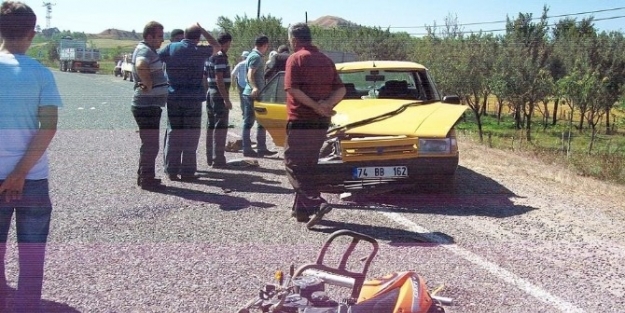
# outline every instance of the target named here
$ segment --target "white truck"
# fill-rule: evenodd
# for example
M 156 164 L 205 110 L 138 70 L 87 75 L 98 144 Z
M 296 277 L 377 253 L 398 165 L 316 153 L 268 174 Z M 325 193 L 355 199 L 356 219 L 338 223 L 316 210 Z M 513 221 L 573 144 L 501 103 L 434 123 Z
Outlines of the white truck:
M 66 37 L 60 40 L 58 53 L 59 55 L 60 70 L 66 72 L 68 71 L 73 72 L 94 73 L 99 70 L 99 63 L 101 56 L 99 49 L 89 48 L 88 49 L 86 41 L 76 40 Z
M 128 78 L 132 83 L 134 81 L 133 78 L 132 70 L 133 66 L 132 61 L 132 54 L 125 54 L 122 59 L 123 61 L 121 67 L 121 72 L 123 80 L 127 80 Z

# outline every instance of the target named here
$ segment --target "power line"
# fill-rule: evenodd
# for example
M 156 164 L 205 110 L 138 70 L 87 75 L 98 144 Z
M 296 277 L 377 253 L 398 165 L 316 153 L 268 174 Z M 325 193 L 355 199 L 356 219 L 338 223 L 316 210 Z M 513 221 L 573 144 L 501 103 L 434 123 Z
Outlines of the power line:
M 547 16 L 547 18 L 554 18 L 576 16 L 590 14 L 606 12 L 624 10 L 625 7 L 616 7 L 614 8 L 597 10 L 582 12 L 563 14 L 559 15 Z M 492 24 L 496 24 L 507 23 L 507 20 L 497 20 L 499 21 L 477 22 L 457 24 L 457 26 L 471 26 Z M 388 29 L 423 29 L 433 26 L 431 25 L 427 25 L 423 26 L 389 26 Z M 607 18 L 605 19 L 594 19 L 594 21 L 599 21 L 609 19 L 615 19 L 613 18 Z M 537 20 L 541 19 L 541 17 L 536 17 L 529 20 Z
M 472 33 L 480 33 L 478 32 L 486 33 L 490 33 L 506 31 L 508 29 L 504 28 L 499 28 L 501 29 L 477 30 L 478 31 L 472 30 L 465 31 L 461 31 L 459 32 L 465 34 Z M 625 15 L 618 15 L 620 16 L 616 16 L 601 18 L 595 19 L 592 21 L 598 21 L 611 20 L 625 18 Z M 423 32 L 421 33 L 408 33 L 409 35 L 416 36 L 424 36 L 429 34 L 427 32 Z M 554 24 L 548 24 L 547 27 L 553 27 L 557 25 L 557 23 L 552 23 Z

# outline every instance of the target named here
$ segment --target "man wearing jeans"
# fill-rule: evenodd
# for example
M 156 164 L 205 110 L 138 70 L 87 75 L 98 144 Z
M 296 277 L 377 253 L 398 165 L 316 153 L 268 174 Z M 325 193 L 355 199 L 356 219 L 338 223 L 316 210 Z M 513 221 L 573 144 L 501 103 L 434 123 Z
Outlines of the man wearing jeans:
M 266 130 L 262 125 L 258 124 L 257 129 L 257 151 L 252 150 L 250 136 L 252 128 L 255 122 L 254 101 L 259 95 L 265 84 L 264 75 L 264 69 L 265 63 L 263 60 L 264 53 L 266 53 L 269 47 L 269 38 L 263 35 L 256 38 L 255 43 L 255 48 L 251 51 L 246 60 L 247 76 L 247 81 L 246 86 L 242 94 L 241 102 L 241 106 L 243 118 L 242 145 L 243 151 L 243 155 L 247 157 L 259 157 L 276 154 L 277 152 L 268 150 L 266 144 Z
M 48 178 L 48 161 L 46 151 L 56 132 L 58 116 L 58 107 L 63 105 L 52 73 L 37 61 L 25 55 L 35 35 L 36 16 L 31 8 L 21 2 L 5 1 L 0 8 L 0 36 L 2 40 L 0 47 L 0 219 L 0 312 L 15 310 L 19 312 L 41 312 L 40 302 L 42 293 L 46 241 L 48 236 L 52 207 L 49 195 Z M 15 214 L 17 239 L 19 254 L 19 275 L 17 289 L 13 301 L 13 308 L 7 307 L 6 299 L 9 292 L 5 271 L 6 244 L 13 214 Z

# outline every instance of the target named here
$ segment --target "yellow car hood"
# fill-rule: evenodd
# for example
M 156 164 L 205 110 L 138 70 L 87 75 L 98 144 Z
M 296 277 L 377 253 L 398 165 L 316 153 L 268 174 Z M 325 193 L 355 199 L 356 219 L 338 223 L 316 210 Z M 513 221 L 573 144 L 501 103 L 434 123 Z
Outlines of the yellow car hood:
M 398 136 L 444 138 L 466 110 L 467 106 L 437 102 L 425 104 L 409 100 L 377 99 L 370 99 L 366 100 L 342 100 L 335 108 L 337 114 L 332 118 L 333 128 L 343 126 L 395 111 L 405 105 L 415 103 L 399 113 L 390 117 L 361 126 L 351 127 L 342 132 L 346 134 L 356 134 L 386 136 Z

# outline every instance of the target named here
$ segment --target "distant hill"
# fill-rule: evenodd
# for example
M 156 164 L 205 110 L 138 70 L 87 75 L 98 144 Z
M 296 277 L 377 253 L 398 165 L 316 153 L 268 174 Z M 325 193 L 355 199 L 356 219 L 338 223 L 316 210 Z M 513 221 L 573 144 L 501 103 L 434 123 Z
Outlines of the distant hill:
M 309 22 L 310 25 L 313 25 L 326 28 L 341 27 L 347 27 L 360 26 L 357 24 L 339 17 L 333 16 L 322 16 L 313 21 Z
M 141 40 L 142 38 L 140 33 L 126 31 L 115 29 L 108 29 L 98 34 L 89 34 L 88 37 L 93 38 L 103 39 L 126 40 Z

